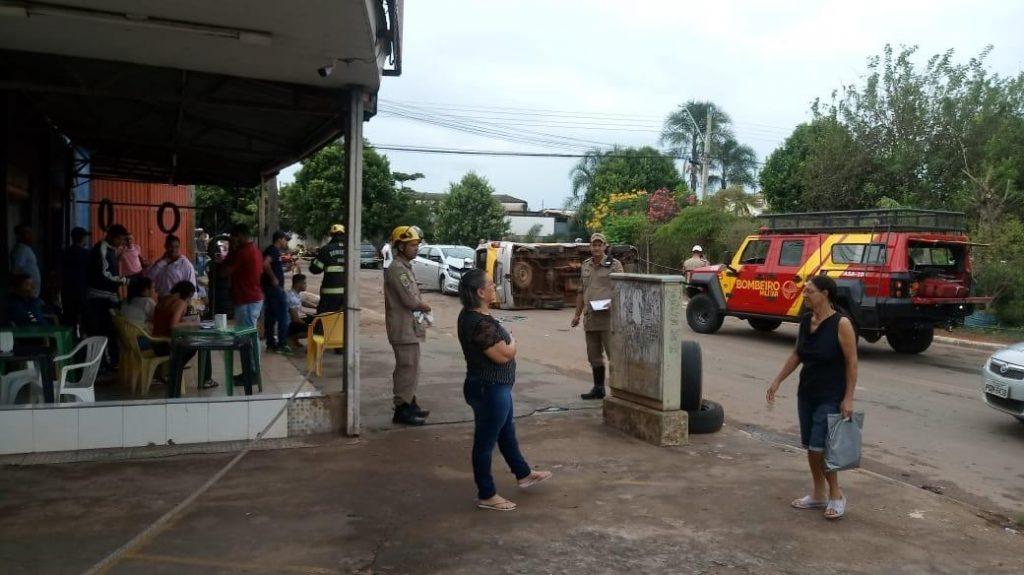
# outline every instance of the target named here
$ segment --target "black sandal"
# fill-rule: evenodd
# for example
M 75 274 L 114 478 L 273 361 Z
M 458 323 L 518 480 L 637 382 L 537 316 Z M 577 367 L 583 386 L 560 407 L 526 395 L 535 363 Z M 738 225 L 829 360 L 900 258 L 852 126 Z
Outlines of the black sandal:
M 219 383 L 211 379 L 212 380 L 208 380 L 199 386 L 200 389 L 211 389 L 219 386 Z

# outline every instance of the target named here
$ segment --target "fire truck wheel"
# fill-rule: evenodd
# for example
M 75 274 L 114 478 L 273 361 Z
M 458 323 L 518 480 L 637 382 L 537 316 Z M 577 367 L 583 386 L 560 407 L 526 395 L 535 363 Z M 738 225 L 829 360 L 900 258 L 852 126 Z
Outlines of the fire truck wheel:
M 698 333 L 707 334 L 715 333 L 721 326 L 724 320 L 724 317 L 713 300 L 706 294 L 700 294 L 691 298 L 687 306 L 686 316 L 688 324 L 692 330 Z
M 701 405 L 702 395 L 702 358 L 700 345 L 693 341 L 684 341 L 681 345 L 681 409 L 689 411 L 698 409 Z
M 702 400 L 699 410 L 692 410 L 688 411 L 688 429 L 690 434 L 705 434 L 717 432 L 721 429 L 724 423 L 724 410 L 722 406 L 716 402 L 709 400 Z
M 771 332 L 778 328 L 781 324 L 781 320 L 775 320 L 755 318 L 752 318 L 747 321 L 754 330 L 764 332 Z
M 521 289 L 525 289 L 531 286 L 533 277 L 533 271 L 529 263 L 524 262 L 515 262 L 512 266 L 511 274 L 514 285 Z
M 923 329 L 895 330 L 887 332 L 886 337 L 887 341 L 892 349 L 898 353 L 909 354 L 915 354 L 923 352 L 931 345 L 934 334 L 934 328 L 925 328 Z

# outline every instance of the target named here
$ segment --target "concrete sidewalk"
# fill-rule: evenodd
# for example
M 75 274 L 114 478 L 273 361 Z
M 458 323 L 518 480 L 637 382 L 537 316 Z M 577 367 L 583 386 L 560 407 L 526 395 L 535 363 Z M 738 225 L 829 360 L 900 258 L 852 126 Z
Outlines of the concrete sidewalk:
M 539 365 L 524 352 L 515 393 L 519 435 L 526 457 L 536 468 L 554 470 L 555 478 L 526 493 L 518 492 L 497 453 L 494 466 L 501 493 L 521 505 L 511 514 L 476 510 L 470 465 L 471 413 L 462 400 L 463 360 L 454 340 L 440 333 L 424 346 L 423 404 L 436 411 L 428 427 L 395 429 L 390 425 L 391 352 L 375 314 L 364 313 L 362 345 L 364 437 L 357 439 L 323 436 L 289 449 L 251 452 L 163 530 L 156 530 L 111 569 L 111 573 L 445 573 L 768 573 L 1024 573 L 1024 536 L 991 521 L 951 499 L 865 471 L 842 474 L 850 501 L 847 519 L 830 524 L 817 512 L 790 509 L 789 501 L 806 493 L 808 481 L 804 454 L 727 426 L 720 434 L 691 437 L 691 446 L 658 449 L 603 426 L 597 403 L 580 401 L 578 394 L 589 386 L 575 356 L 561 365 Z M 0 467 L 0 573 L 81 573 L 109 555 L 194 493 L 233 458 L 233 452 L 123 461 Z M 329 354 L 324 386 L 336 383 L 341 358 Z M 438 332 L 449 326 L 451 312 L 442 312 Z
M 521 505 L 512 514 L 476 510 L 469 458 L 472 425 L 457 424 L 379 433 L 361 440 L 331 439 L 314 448 L 253 452 L 164 531 L 160 531 L 113 568 L 111 573 L 624 573 L 1020 573 L 1024 568 L 1024 539 L 937 495 L 859 471 L 842 474 L 851 503 L 846 520 L 828 523 L 819 512 L 791 510 L 787 502 L 805 492 L 807 480 L 803 454 L 768 444 L 731 428 L 713 436 L 695 436 L 690 447 L 660 449 L 625 437 L 603 425 L 595 412 L 535 415 L 517 422 L 522 445 L 531 465 L 556 472 L 552 480 L 528 492 L 517 492 L 500 459 L 494 463 L 501 492 Z M 5 468 L 0 483 L 0 571 L 7 573 L 80 573 L 118 547 L 192 492 L 229 459 L 230 455 L 198 455 L 128 463 L 97 463 Z

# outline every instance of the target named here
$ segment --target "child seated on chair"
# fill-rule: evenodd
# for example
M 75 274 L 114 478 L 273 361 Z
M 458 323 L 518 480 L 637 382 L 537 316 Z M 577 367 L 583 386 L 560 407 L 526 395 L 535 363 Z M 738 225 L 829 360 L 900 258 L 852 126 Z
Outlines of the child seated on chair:
M 148 329 L 151 324 L 156 306 L 154 286 L 151 278 L 139 274 L 131 279 L 128 288 L 128 299 L 121 309 L 122 316 L 136 325 Z
M 313 316 L 309 311 L 305 311 L 306 306 L 302 296 L 306 288 L 306 277 L 302 274 L 295 274 L 292 278 L 292 288 L 286 292 L 290 321 L 288 333 L 290 346 L 296 349 L 303 347 L 299 341 L 305 338 Z

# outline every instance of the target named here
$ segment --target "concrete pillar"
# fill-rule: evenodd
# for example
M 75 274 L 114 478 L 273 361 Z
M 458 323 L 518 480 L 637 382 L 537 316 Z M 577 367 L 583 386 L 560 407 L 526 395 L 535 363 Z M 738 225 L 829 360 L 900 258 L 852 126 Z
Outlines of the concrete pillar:
M 680 276 L 633 274 L 613 274 L 612 333 L 609 385 L 611 392 L 602 406 L 606 424 L 658 446 L 680 445 L 688 443 L 688 414 L 681 409 L 681 345 L 685 318 L 684 295 L 684 278 Z
M 7 185 L 8 179 L 9 147 L 11 135 L 13 128 L 13 96 L 11 92 L 4 90 L 0 92 L 0 261 L 0 278 L 3 278 L 5 284 L 10 277 L 10 237 L 8 205 L 8 192 Z M 7 325 L 8 304 L 7 300 L 9 289 L 8 285 L 0 285 L 0 325 Z
M 344 141 L 346 164 L 348 220 L 346 227 L 346 260 L 345 361 L 344 383 L 346 412 L 346 433 L 351 436 L 360 435 L 360 389 L 359 332 L 360 317 L 359 286 L 362 199 L 364 94 L 360 88 L 351 88 L 349 95 L 349 108 L 346 120 Z
M 259 245 L 265 247 L 270 245 L 273 233 L 279 229 L 280 225 L 279 202 L 279 197 L 277 181 L 276 177 L 269 177 L 263 181 L 260 194 L 260 200 L 258 204 L 258 208 L 260 216 Z

